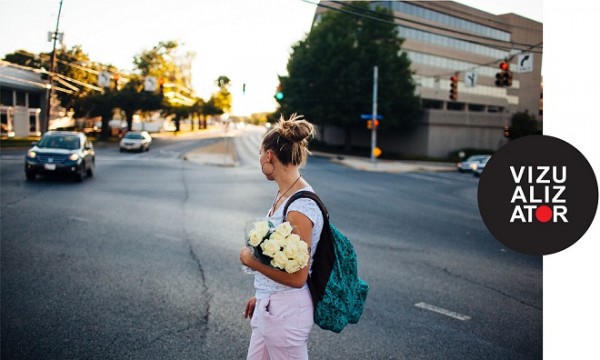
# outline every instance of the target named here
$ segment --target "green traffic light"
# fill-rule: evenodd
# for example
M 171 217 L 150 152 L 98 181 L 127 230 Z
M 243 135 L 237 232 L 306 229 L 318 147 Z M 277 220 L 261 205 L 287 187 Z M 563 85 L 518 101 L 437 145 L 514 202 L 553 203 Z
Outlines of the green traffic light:
M 275 96 L 275 97 L 277 100 L 281 100 L 285 97 L 284 96 L 283 92 L 277 92 Z

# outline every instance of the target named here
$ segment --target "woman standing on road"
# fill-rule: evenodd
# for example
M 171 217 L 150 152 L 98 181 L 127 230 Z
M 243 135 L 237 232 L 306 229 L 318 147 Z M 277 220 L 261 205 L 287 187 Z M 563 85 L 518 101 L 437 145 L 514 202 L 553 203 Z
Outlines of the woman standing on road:
M 259 261 L 247 246 L 240 251 L 240 262 L 256 271 L 254 280 L 255 296 L 248 300 L 244 312 L 245 318 L 251 318 L 252 335 L 246 359 L 308 359 L 307 342 L 313 323 L 314 310 L 311 296 L 307 283 L 311 261 L 303 268 L 293 273 L 289 273 L 266 265 Z M 303 190 L 314 191 L 300 173 L 300 168 L 306 161 L 309 152 L 307 148 L 308 141 L 314 136 L 314 126 L 300 116 L 293 115 L 287 120 L 281 118 L 276 126 L 264 136 L 260 150 L 260 162 L 262 171 L 267 180 L 277 182 L 278 189 L 268 213 L 268 217 L 284 217 L 283 210 L 287 199 L 295 193 Z M 289 207 L 285 220 L 290 222 L 295 231 L 309 246 L 311 258 L 314 253 L 323 227 L 323 216 L 317 204 L 312 199 L 302 198 L 293 202 Z

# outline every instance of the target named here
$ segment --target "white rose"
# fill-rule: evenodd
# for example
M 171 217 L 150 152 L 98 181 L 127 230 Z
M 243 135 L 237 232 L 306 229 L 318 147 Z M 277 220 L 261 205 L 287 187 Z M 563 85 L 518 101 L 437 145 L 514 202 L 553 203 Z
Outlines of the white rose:
M 273 232 L 270 236 L 270 238 L 278 243 L 280 247 L 283 247 L 285 244 L 286 238 L 282 234 L 277 232 Z
M 258 246 L 263 239 L 263 237 L 259 236 L 258 232 L 254 229 L 252 231 L 251 229 L 248 235 L 249 236 L 248 240 L 248 244 L 254 247 Z
M 264 220 L 263 221 L 259 221 L 255 224 L 254 228 L 257 232 L 258 235 L 262 238 L 264 238 L 268 233 L 271 230 L 269 226 L 268 221 Z
M 289 260 L 286 264 L 285 269 L 285 271 L 289 273 L 293 273 L 298 271 L 307 265 L 306 264 L 305 262 L 301 261 L 303 259 L 298 258 L 298 259 Z
M 275 240 L 271 239 L 266 239 L 260 246 L 263 251 L 263 254 L 272 258 L 280 251 L 280 246 Z
M 286 256 L 291 259 L 296 258 L 298 255 L 302 250 L 301 246 L 300 246 L 299 242 L 293 242 L 287 241 L 283 247 L 283 251 Z
M 286 265 L 288 261 L 287 257 L 280 251 L 279 251 L 274 254 L 273 259 L 271 262 L 271 265 L 278 268 L 283 269 L 285 269 Z
M 275 228 L 275 232 L 282 235 L 283 237 L 287 237 L 292 231 L 292 227 L 290 223 L 286 221 L 287 222 L 284 222 Z

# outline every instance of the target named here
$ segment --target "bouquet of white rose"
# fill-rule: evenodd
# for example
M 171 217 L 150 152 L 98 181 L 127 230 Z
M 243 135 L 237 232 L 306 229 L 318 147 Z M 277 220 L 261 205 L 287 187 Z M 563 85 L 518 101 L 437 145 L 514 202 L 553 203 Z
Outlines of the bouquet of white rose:
M 247 238 L 246 242 L 253 250 L 256 257 L 263 263 L 290 273 L 294 273 L 307 265 L 309 260 L 308 244 L 300 239 L 297 234 L 292 233 L 293 228 L 289 222 L 284 222 L 277 226 L 268 220 L 259 220 L 254 222 L 247 234 Z

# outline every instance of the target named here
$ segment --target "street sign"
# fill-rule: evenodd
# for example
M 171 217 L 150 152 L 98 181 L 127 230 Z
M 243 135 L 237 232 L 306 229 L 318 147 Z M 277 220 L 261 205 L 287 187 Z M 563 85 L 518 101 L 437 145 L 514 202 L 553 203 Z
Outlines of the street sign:
M 521 73 L 532 72 L 533 70 L 533 53 L 523 53 L 518 56 L 518 72 Z
M 147 91 L 152 92 L 156 91 L 157 87 L 157 78 L 153 76 L 146 76 L 144 80 L 144 90 Z
M 468 87 L 475 87 L 477 82 L 477 73 L 476 73 L 473 71 L 467 71 L 465 74 L 465 86 Z
M 364 120 L 372 120 L 373 116 L 373 114 L 361 114 L 361 119 Z M 377 117 L 378 120 L 380 120 L 382 119 L 382 115 L 378 114 Z
M 105 87 L 109 87 L 110 83 L 111 75 L 109 72 L 103 71 L 99 74 L 98 79 L 98 86 L 105 88 Z

